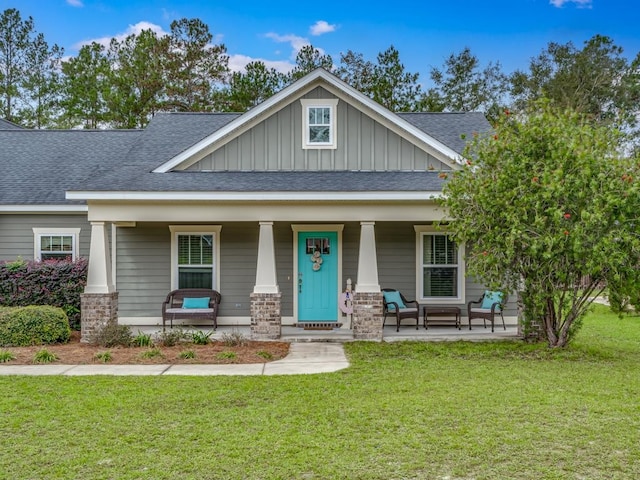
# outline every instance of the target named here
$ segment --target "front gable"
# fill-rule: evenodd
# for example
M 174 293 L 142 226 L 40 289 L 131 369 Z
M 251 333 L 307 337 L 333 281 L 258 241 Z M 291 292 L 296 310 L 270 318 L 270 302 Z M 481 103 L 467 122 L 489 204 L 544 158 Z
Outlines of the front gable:
M 322 86 L 318 86 L 311 91 L 272 114 L 245 132 L 228 140 L 215 150 L 184 169 L 190 171 L 361 171 L 406 171 L 449 170 L 450 166 L 442 162 L 411 141 L 353 105 L 343 100 Z M 336 110 L 335 123 L 335 148 L 313 148 L 305 145 L 304 130 L 305 103 L 310 100 L 325 100 L 334 102 Z
M 180 170 L 199 171 L 408 171 L 445 170 L 458 168 L 460 160 L 459 153 L 359 92 L 325 70 L 318 69 L 304 77 L 154 170 L 157 174 Z M 331 148 L 315 148 L 304 146 L 303 126 L 305 122 L 303 102 L 315 99 L 333 101 L 337 108 L 335 146 Z

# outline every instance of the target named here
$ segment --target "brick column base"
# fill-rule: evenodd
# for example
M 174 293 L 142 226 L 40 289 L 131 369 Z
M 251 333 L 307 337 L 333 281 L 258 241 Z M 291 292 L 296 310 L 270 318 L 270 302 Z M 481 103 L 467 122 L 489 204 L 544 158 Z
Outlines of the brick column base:
M 281 293 L 253 293 L 250 295 L 251 303 L 251 338 L 255 340 L 272 340 L 281 338 Z
M 353 313 L 352 326 L 354 339 L 359 340 L 369 340 L 382 341 L 383 335 L 383 294 L 380 292 L 355 292 L 353 299 Z
M 100 331 L 107 325 L 118 321 L 118 292 L 102 294 L 81 294 L 81 343 L 94 343 Z

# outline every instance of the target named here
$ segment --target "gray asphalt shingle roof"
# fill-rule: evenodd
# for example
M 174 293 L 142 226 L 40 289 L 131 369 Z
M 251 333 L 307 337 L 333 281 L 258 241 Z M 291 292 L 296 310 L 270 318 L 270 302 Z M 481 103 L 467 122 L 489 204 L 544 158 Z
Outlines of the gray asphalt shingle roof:
M 238 117 L 240 114 L 165 113 L 156 115 L 145 130 L 70 131 L 15 129 L 0 129 L 0 167 L 3 173 L 3 187 L 0 191 L 0 205 L 55 205 L 84 203 L 65 199 L 65 191 L 217 192 L 264 191 L 327 191 L 439 191 L 442 187 L 442 181 L 435 172 L 184 172 L 152 173 L 153 170 Z M 490 126 L 481 113 L 412 113 L 399 116 L 461 154 L 465 143 L 460 135 L 487 130 Z
M 24 128 L 7 120 L 0 118 L 0 130 L 12 130 L 21 129 Z

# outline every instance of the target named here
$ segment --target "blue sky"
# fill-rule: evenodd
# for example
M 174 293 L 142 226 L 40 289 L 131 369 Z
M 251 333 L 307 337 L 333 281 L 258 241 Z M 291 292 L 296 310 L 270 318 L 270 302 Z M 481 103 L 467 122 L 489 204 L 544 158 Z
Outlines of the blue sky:
M 408 71 L 420 73 L 420 82 L 429 84 L 428 73 L 432 67 L 441 67 L 446 57 L 468 46 L 484 66 L 489 62 L 500 62 L 505 72 L 527 68 L 529 59 L 537 54 L 551 41 L 562 43 L 570 41 L 579 47 L 595 34 L 609 35 L 632 59 L 640 50 L 640 0 L 449 0 L 341 1 L 327 0 L 318 3 L 286 0 L 275 2 L 242 0 L 0 0 L 0 11 L 10 8 L 17 8 L 24 18 L 32 15 L 37 31 L 43 33 L 47 41 L 64 47 L 66 55 L 75 55 L 82 44 L 93 40 L 107 42 L 111 37 L 121 36 L 147 28 L 166 33 L 172 20 L 183 18 L 199 18 L 208 25 L 216 40 L 226 45 L 232 69 L 240 69 L 250 60 L 259 59 L 281 71 L 289 69 L 301 45 L 311 44 L 332 56 L 335 63 L 339 63 L 340 53 L 350 49 L 373 61 L 378 53 L 393 45 L 397 48 Z

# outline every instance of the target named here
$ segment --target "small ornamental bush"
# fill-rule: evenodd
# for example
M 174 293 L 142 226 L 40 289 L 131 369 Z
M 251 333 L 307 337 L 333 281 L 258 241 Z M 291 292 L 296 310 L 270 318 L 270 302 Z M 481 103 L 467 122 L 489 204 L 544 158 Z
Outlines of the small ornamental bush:
M 139 331 L 137 335 L 133 339 L 132 343 L 134 346 L 141 347 L 151 347 L 153 344 L 152 338 L 151 334 L 147 334 Z
M 61 308 L 48 306 L 27 306 L 2 309 L 0 313 L 0 346 L 24 346 L 60 343 L 65 343 L 69 341 L 71 332 L 67 316 Z
M 165 357 L 164 356 L 159 348 L 151 348 L 149 349 L 144 351 L 140 353 L 140 357 L 144 359 L 152 359 Z
M 0 363 L 6 363 L 16 359 L 15 355 L 9 351 L 5 350 L 0 350 Z
M 156 339 L 156 343 L 161 346 L 167 347 L 171 347 L 176 345 L 183 341 L 189 339 L 190 335 L 179 327 L 174 329 L 168 330 L 162 332 L 157 335 Z
M 231 332 L 224 332 L 221 337 L 222 343 L 227 346 L 244 346 L 248 340 L 243 333 L 235 329 Z
M 33 359 L 33 363 L 52 363 L 58 360 L 58 357 L 54 353 L 49 351 L 46 349 L 41 349 L 35 354 Z
M 208 344 L 213 333 L 212 331 L 210 332 L 205 332 L 198 330 L 191 333 L 192 341 L 194 344 L 199 345 L 206 345 Z
M 113 357 L 112 353 L 109 351 L 106 351 L 102 352 L 98 352 L 94 355 L 94 359 L 100 362 L 105 363 L 112 361 Z
M 115 323 L 108 323 L 96 336 L 95 343 L 103 347 L 109 348 L 117 346 L 130 347 L 134 339 L 129 326 Z

